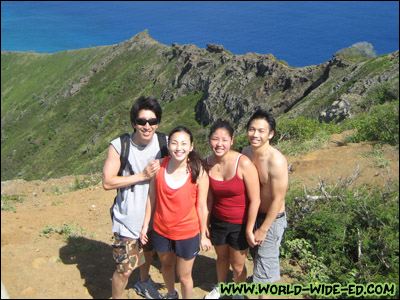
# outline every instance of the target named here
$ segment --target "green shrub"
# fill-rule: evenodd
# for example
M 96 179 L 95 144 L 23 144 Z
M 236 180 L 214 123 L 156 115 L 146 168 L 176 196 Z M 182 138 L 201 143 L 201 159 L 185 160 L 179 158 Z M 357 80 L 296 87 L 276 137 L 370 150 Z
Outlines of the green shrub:
M 97 185 L 100 181 L 99 175 L 98 174 L 93 177 L 93 175 L 91 176 L 86 176 L 82 179 L 79 179 L 77 176 L 75 179 L 75 183 L 73 189 L 74 190 L 79 190 L 84 189 L 91 186 Z
M 1 210 L 4 211 L 13 211 L 15 214 L 17 211 L 13 204 L 16 202 L 21 203 L 25 202 L 24 201 L 25 194 L 22 194 L 18 195 L 1 195 Z
M 83 232 L 83 230 L 80 226 L 72 224 L 67 223 L 63 223 L 62 227 L 60 228 L 54 227 L 54 226 L 50 224 L 46 224 L 44 228 L 40 231 L 40 237 L 44 236 L 48 238 L 52 236 L 52 234 L 57 233 L 65 238 L 66 241 L 71 238 L 80 236 Z
M 247 132 L 240 134 L 234 137 L 234 144 L 232 148 L 234 150 L 240 152 L 242 152 L 243 148 L 249 145 L 249 141 L 248 139 Z
M 352 125 L 357 131 L 350 139 L 351 142 L 374 141 L 385 143 L 393 145 L 399 144 L 399 100 L 393 102 L 387 103 L 373 107 L 370 112 L 361 114 L 352 121 Z
M 336 126 L 332 123 L 328 124 L 324 123 L 320 123 L 317 119 L 308 119 L 304 117 L 299 117 L 292 119 L 282 119 L 278 120 L 276 126 L 277 130 L 273 141 L 287 140 L 296 141 L 303 141 L 314 138 L 319 132 L 324 131 L 328 133 L 333 133 L 339 130 L 340 126 Z
M 275 147 L 281 151 L 285 155 L 290 156 L 294 156 L 300 153 L 309 153 L 318 149 L 323 149 L 325 145 L 329 143 L 331 136 L 325 131 L 320 131 L 311 139 L 299 142 L 295 140 L 285 140 L 278 143 Z
M 316 282 L 333 283 L 337 282 L 343 285 L 350 283 L 366 284 L 371 282 L 378 283 L 399 283 L 399 198 L 398 183 L 389 185 L 383 188 L 365 186 L 349 188 L 350 181 L 340 181 L 333 187 L 326 187 L 322 180 L 319 188 L 313 191 L 305 191 L 301 193 L 299 189 L 289 190 L 287 197 L 288 229 L 285 234 L 282 246 L 282 254 L 288 258 L 297 259 L 304 272 L 303 283 Z M 399 294 L 397 289 L 395 298 L 396 300 Z
M 399 96 L 398 79 L 397 81 L 393 81 L 393 83 L 389 82 L 382 84 L 371 89 L 364 98 L 364 99 L 360 104 L 360 108 L 364 111 L 369 111 L 372 107 L 389 102 L 397 101 L 399 100 Z

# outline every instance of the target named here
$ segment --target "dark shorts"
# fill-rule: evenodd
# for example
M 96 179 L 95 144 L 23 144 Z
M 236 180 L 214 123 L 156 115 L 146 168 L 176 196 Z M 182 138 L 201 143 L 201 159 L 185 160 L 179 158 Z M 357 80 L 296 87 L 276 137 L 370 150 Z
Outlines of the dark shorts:
M 122 273 L 132 271 L 143 264 L 145 261 L 144 252 L 141 244 L 139 239 L 134 239 L 121 236 L 118 234 L 114 234 L 114 241 L 112 245 L 113 249 L 113 257 L 115 261 L 118 273 Z
M 238 250 L 244 250 L 250 247 L 247 241 L 245 229 L 246 229 L 246 224 L 234 224 L 223 221 L 217 218 L 211 213 L 210 224 L 211 225 L 210 232 L 210 237 L 211 241 L 214 246 L 222 246 L 228 243 L 233 249 Z
M 192 238 L 181 240 L 172 240 L 163 236 L 159 234 L 153 229 L 152 240 L 153 246 L 156 251 L 161 252 L 168 252 L 172 251 L 179 257 L 187 259 L 191 259 L 195 257 L 198 253 L 200 249 L 200 245 L 199 234 Z

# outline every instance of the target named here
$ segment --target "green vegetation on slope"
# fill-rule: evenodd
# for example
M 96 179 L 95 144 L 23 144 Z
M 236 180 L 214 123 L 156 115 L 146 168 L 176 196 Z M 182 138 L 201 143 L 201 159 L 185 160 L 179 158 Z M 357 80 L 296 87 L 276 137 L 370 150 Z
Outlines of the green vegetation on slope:
M 399 293 L 399 198 L 398 183 L 391 183 L 383 188 L 369 187 L 365 186 L 350 188 L 348 181 L 339 181 L 334 187 L 325 185 L 322 181 L 318 189 L 304 192 L 303 189 L 291 187 L 287 196 L 288 229 L 286 232 L 282 247 L 284 257 L 292 259 L 300 265 L 304 274 L 298 277 L 298 281 L 303 284 L 314 283 L 339 283 L 343 286 L 352 283 L 362 284 L 377 283 L 385 283 L 396 284 L 395 296 L 390 297 L 386 296 L 382 298 L 398 299 Z M 342 294 L 338 298 L 353 298 Z M 367 298 L 375 299 L 376 295 Z
M 23 53 L 6 52 L 1 55 L 2 68 L 1 79 L 1 144 L 2 180 L 21 178 L 29 180 L 101 172 L 109 142 L 124 132 L 132 131 L 129 114 L 133 101 L 142 95 L 151 95 L 164 100 L 161 104 L 164 110 L 163 120 L 159 130 L 167 134 L 174 126 L 184 125 L 193 131 L 197 150 L 204 156 L 210 152 L 207 139 L 208 129 L 197 122 L 195 111 L 197 104 L 205 98 L 205 92 L 194 89 L 181 97 L 174 94 L 186 69 L 179 69 L 176 57 L 170 54 L 175 50 L 147 39 L 138 44 L 134 38 L 117 46 L 109 46 L 67 51 L 51 54 Z M 385 55 L 377 58 L 366 58 L 354 67 L 331 71 L 332 75 L 319 87 L 286 114 L 276 117 L 278 121 L 276 141 L 282 144 L 285 154 L 307 151 L 324 144 L 330 133 L 352 128 L 359 130 L 353 141 L 370 140 L 393 144 L 398 143 L 398 76 L 376 88 L 366 89 L 360 102 L 352 107 L 357 115 L 353 119 L 337 124 L 319 124 L 317 116 L 355 84 L 398 66 L 398 56 Z M 237 89 L 251 95 L 263 84 L 264 76 L 252 77 L 242 89 L 239 84 L 240 78 L 230 83 L 226 82 L 226 92 Z M 236 113 L 242 109 L 239 102 L 227 110 L 225 99 L 221 99 L 214 107 L 215 113 L 227 118 L 232 117 L 236 123 L 244 123 Z M 206 65 L 192 66 L 194 77 L 201 73 L 225 70 L 225 65 L 211 63 L 205 58 Z M 247 142 L 246 133 L 240 128 L 236 134 L 235 149 L 240 150 Z M 277 104 L 280 96 L 276 93 L 271 96 L 272 105 Z M 225 81 L 227 75 L 223 71 L 215 80 Z M 351 72 L 351 78 L 344 82 L 347 72 Z M 197 51 L 206 58 L 207 51 Z M 382 125 L 376 124 L 383 119 Z M 184 84 L 192 84 L 186 80 Z M 210 69 L 205 68 L 209 63 Z
M 79 82 L 80 78 L 90 73 L 89 69 L 98 65 L 108 54 L 107 49 L 95 52 L 95 48 L 64 52 L 49 55 L 13 53 L 2 55 L 2 104 L 2 180 L 14 178 L 21 176 L 25 179 L 43 179 L 70 174 L 88 174 L 101 171 L 109 142 L 122 133 L 132 131 L 129 114 L 132 103 L 139 95 L 154 95 L 159 98 L 165 86 L 154 81 L 154 77 L 173 78 L 174 71 L 173 62 L 165 65 L 155 74 L 148 74 L 148 66 L 157 63 L 153 62 L 157 48 L 147 51 L 126 51 L 92 74 L 89 81 L 85 83 L 77 94 L 67 95 L 74 83 Z M 193 131 L 197 139 L 202 128 L 195 120 L 195 107 L 201 95 L 185 97 L 164 105 L 164 126 L 159 129 L 167 133 L 174 126 L 185 125 Z M 24 83 L 20 89 L 15 82 Z M 27 73 L 35 74 L 26 78 Z

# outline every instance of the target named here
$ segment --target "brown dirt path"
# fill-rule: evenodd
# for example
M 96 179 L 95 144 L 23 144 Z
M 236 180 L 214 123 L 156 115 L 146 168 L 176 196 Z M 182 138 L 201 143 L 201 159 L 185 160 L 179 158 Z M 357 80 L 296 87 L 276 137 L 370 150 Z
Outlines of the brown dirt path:
M 1 183 L 1 195 L 24 195 L 22 203 L 11 201 L 15 211 L 1 209 L 1 278 L 6 287 L 11 298 L 35 299 L 54 298 L 82 299 L 99 298 L 111 298 L 111 279 L 114 269 L 110 246 L 111 228 L 109 209 L 116 191 L 104 191 L 101 184 L 77 191 L 68 192 L 74 184 L 75 177 L 65 177 L 60 179 L 52 179 L 45 182 L 16 180 Z M 379 152 L 370 144 L 353 144 L 341 146 L 341 136 L 334 136 L 332 142 L 327 149 L 319 150 L 309 154 L 295 157 L 288 157 L 288 161 L 291 166 L 290 185 L 300 184 L 310 188 L 316 188 L 320 177 L 330 183 L 336 183 L 339 177 L 345 179 L 352 175 L 359 165 L 360 174 L 356 184 L 371 183 L 383 185 L 390 179 L 398 182 L 399 172 L 398 166 L 399 156 L 397 147 L 384 146 Z M 193 272 L 194 284 L 194 298 L 202 299 L 216 281 L 215 264 L 215 251 L 201 252 L 196 259 Z M 132 275 L 125 294 L 126 299 L 141 299 L 132 288 L 139 274 L 136 270 Z M 163 283 L 159 261 L 154 261 L 151 267 L 151 276 L 156 282 Z M 71 230 L 80 236 L 66 241 L 65 236 L 53 231 L 44 236 L 44 230 L 62 230 Z M 252 262 L 247 261 L 248 274 L 252 275 Z M 290 278 L 283 276 L 281 282 L 292 282 Z M 175 286 L 180 292 L 180 284 Z

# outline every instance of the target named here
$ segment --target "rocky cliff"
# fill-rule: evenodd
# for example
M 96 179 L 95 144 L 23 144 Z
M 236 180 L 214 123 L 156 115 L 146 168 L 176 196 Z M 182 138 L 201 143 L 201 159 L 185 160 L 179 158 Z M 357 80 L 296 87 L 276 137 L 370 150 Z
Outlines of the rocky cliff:
M 309 101 L 295 111 L 301 111 L 317 98 L 321 96 L 321 85 L 329 79 L 336 82 L 327 94 L 332 95 L 341 89 L 347 81 L 353 83 L 324 109 L 318 112 L 320 121 L 329 122 L 338 118 L 343 119 L 352 115 L 352 109 L 369 90 L 387 82 L 398 83 L 398 74 L 399 68 L 398 61 L 399 55 L 398 51 L 389 56 L 389 61 L 393 62 L 391 66 L 373 74 L 359 74 L 366 62 L 355 63 L 335 55 L 326 63 L 299 68 L 293 68 L 284 63 L 279 61 L 271 54 L 248 53 L 244 55 L 233 55 L 222 46 L 214 44 L 207 44 L 206 50 L 193 45 L 180 45 L 176 43 L 169 47 L 151 38 L 146 29 L 129 40 L 113 46 L 108 50 L 109 54 L 99 62 L 90 66 L 88 74 L 81 75 L 78 82 L 72 83 L 69 89 L 62 94 L 64 98 L 75 95 L 89 81 L 91 77 L 120 55 L 135 51 L 143 52 L 154 51 L 158 59 L 156 63 L 147 66 L 143 71 L 144 79 L 164 87 L 160 97 L 161 101 L 170 102 L 181 97 L 202 92 L 203 96 L 196 108 L 196 120 L 206 126 L 222 116 L 232 121 L 236 127 L 242 127 L 248 117 L 259 107 L 268 110 L 277 116 L 290 112 L 294 107 L 309 95 Z M 162 70 L 172 62 L 173 77 L 166 77 Z
M 127 49 L 138 47 L 148 48 L 150 45 L 159 49 L 158 54 L 165 63 L 173 62 L 175 73 L 172 81 L 166 82 L 162 75 L 154 80 L 167 84 L 160 99 L 168 102 L 186 95 L 202 92 L 203 96 L 196 108 L 196 120 L 204 125 L 208 125 L 221 116 L 232 120 L 236 127 L 242 127 L 249 116 L 259 107 L 271 111 L 276 117 L 292 110 L 308 96 L 311 102 L 316 98 L 324 83 L 329 79 L 336 81 L 328 94 L 333 94 L 340 90 L 345 83 L 351 81 L 352 85 L 341 92 L 339 97 L 324 107 L 318 112 L 321 121 L 328 122 L 335 119 L 351 116 L 351 107 L 357 104 L 362 96 L 370 89 L 388 82 L 398 81 L 398 51 L 390 56 L 391 66 L 373 74 L 360 74 L 366 62 L 355 63 L 335 55 L 326 63 L 299 68 L 292 68 L 279 61 L 271 54 L 262 55 L 254 53 L 248 53 L 244 55 L 233 55 L 221 45 L 207 44 L 207 49 L 202 49 L 192 45 L 185 45 L 173 44 L 171 49 L 153 40 L 146 31 L 138 35 L 133 39 L 121 44 Z M 149 72 L 155 74 L 161 66 L 155 66 Z M 303 103 L 303 109 L 308 105 Z
M 204 126 L 212 123 L 219 118 L 228 118 L 240 133 L 252 113 L 258 108 L 269 110 L 277 117 L 291 118 L 297 116 L 318 119 L 322 122 L 337 121 L 356 115 L 362 110 L 368 110 L 368 100 L 390 92 L 389 96 L 398 100 L 399 56 L 398 52 L 374 58 L 364 58 L 356 60 L 336 54 L 326 63 L 299 68 L 293 68 L 278 60 L 271 54 L 248 53 L 244 55 L 234 55 L 220 45 L 208 44 L 203 49 L 193 45 L 180 45 L 175 43 L 170 46 L 162 44 L 150 37 L 146 30 L 129 39 L 116 45 L 81 49 L 50 54 L 2 52 L 1 93 L 2 106 L 1 115 L 1 150 L 2 180 L 15 178 L 38 179 L 75 174 L 87 174 L 93 170 L 100 171 L 104 162 L 109 141 L 123 132 L 132 130 L 129 120 L 129 111 L 133 101 L 141 95 L 155 95 L 165 110 L 176 114 L 176 118 L 169 118 L 170 126 L 182 125 L 182 120 L 196 131 L 194 135 L 206 145 Z

